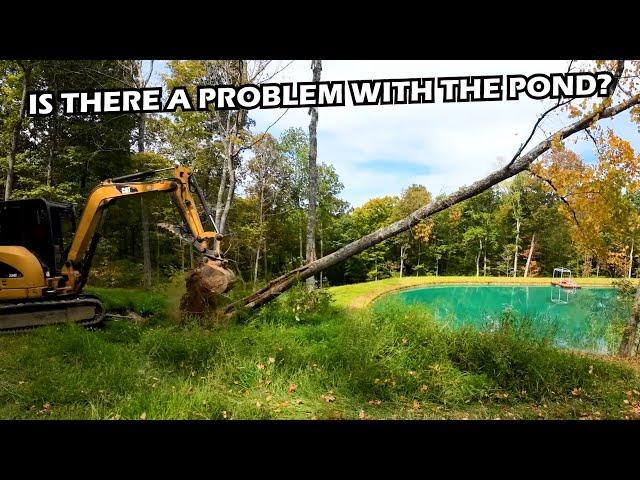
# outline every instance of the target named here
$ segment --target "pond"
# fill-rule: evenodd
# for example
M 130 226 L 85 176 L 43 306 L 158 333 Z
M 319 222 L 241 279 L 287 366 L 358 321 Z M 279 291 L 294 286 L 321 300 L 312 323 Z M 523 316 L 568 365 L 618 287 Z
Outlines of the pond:
M 408 304 L 417 304 L 426 306 L 439 322 L 448 322 L 453 326 L 472 325 L 482 329 L 495 328 L 505 312 L 512 312 L 514 318 L 527 320 L 533 334 L 550 336 L 557 346 L 606 353 L 612 352 L 617 346 L 617 327 L 628 311 L 617 299 L 617 291 L 613 288 L 585 288 L 571 291 L 552 286 L 499 286 L 477 285 L 447 285 L 425 287 L 403 290 L 387 295 L 383 298 L 397 298 Z

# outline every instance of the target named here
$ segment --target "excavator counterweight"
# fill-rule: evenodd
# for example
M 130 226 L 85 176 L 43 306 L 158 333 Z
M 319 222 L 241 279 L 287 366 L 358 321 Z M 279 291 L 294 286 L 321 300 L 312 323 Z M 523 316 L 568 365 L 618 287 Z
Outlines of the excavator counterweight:
M 54 323 L 74 322 L 86 325 L 98 323 L 103 319 L 102 306 L 97 298 L 82 293 L 90 271 L 92 260 L 99 238 L 98 230 L 105 211 L 112 203 L 126 197 L 162 193 L 169 193 L 185 225 L 180 226 L 160 224 L 168 231 L 186 240 L 201 253 L 203 260 L 186 278 L 187 290 L 183 304 L 215 304 L 221 296 L 232 288 L 236 276 L 227 267 L 227 262 L 212 244 L 224 238 L 217 230 L 209 207 L 189 168 L 177 165 L 171 168 L 136 173 L 104 181 L 94 188 L 88 197 L 77 226 L 73 206 L 39 199 L 19 200 L 0 202 L 0 331 L 15 331 Z M 196 192 L 206 216 L 213 225 L 214 231 L 205 230 L 191 192 Z M 191 313 L 203 313 L 204 309 L 187 309 Z

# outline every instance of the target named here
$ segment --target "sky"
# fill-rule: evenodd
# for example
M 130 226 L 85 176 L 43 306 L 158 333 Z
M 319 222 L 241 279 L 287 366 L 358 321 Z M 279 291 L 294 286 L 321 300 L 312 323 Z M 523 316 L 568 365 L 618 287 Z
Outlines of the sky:
M 553 100 L 533 100 L 524 98 L 517 101 L 415 104 L 405 105 L 326 107 L 319 109 L 318 136 L 318 161 L 333 165 L 345 187 L 340 196 L 356 208 L 375 196 L 400 195 L 402 190 L 415 183 L 424 185 L 432 194 L 449 193 L 482 177 L 496 169 L 501 162 L 512 157 L 529 134 L 538 116 L 552 104 Z M 430 77 L 550 73 L 565 73 L 570 61 L 344 61 L 322 60 L 322 80 L 394 79 Z M 300 127 L 307 131 L 310 119 L 307 108 L 292 108 L 285 113 L 284 109 L 250 110 L 250 116 L 257 123 L 252 129 L 255 134 L 270 127 L 269 132 L 277 137 L 289 127 Z M 288 82 L 311 81 L 310 60 L 296 61 L 274 61 L 270 66 L 272 73 L 286 67 L 269 82 Z M 636 150 L 640 150 L 640 134 L 626 112 L 611 120 L 604 120 L 600 123 L 630 141 Z M 595 160 L 593 144 L 585 140 L 574 143 L 570 139 L 566 145 L 589 161 Z M 564 114 L 555 114 L 542 123 L 547 134 L 568 123 Z M 545 136 L 539 130 L 528 146 L 533 146 Z M 156 62 L 156 74 L 166 72 L 165 62 Z

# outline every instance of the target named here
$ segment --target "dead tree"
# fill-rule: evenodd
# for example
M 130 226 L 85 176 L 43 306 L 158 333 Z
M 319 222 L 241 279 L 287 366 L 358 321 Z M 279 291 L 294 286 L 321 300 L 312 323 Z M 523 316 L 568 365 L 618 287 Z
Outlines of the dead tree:
M 309 170 L 308 193 L 308 215 L 306 245 L 306 263 L 308 264 L 316 260 L 316 213 L 317 207 L 318 185 L 317 150 L 317 133 L 318 111 L 318 107 L 311 107 L 309 111 L 311 118 L 309 129 L 309 147 L 308 164 Z M 319 82 L 322 68 L 322 64 L 321 60 L 313 60 L 311 66 L 313 73 L 313 82 Z M 316 288 L 315 278 L 312 274 L 306 280 L 308 289 Z
M 454 205 L 477 195 L 503 181 L 529 169 L 532 163 L 544 153 L 551 149 L 554 144 L 586 129 L 602 119 L 613 117 L 640 103 L 640 93 L 629 97 L 617 104 L 611 106 L 612 98 L 624 69 L 624 60 L 619 60 L 615 68 L 614 77 L 608 96 L 603 99 L 589 112 L 576 121 L 548 136 L 525 154 L 522 153 L 533 136 L 542 119 L 552 111 L 570 102 L 559 103 L 542 114 L 535 124 L 529 137 L 521 146 L 509 163 L 485 177 L 451 194 L 431 202 L 392 224 L 375 231 L 346 245 L 334 252 L 289 272 L 269 282 L 266 286 L 243 298 L 228 305 L 223 312 L 231 314 L 238 309 L 253 309 L 265 304 L 298 283 L 381 242 L 413 227 L 423 220 Z

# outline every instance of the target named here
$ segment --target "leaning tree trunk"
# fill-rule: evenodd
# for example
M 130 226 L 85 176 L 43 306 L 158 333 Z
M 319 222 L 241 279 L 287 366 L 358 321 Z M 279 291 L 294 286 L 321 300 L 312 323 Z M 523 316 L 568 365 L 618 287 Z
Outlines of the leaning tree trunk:
M 624 330 L 619 350 L 619 356 L 628 357 L 635 353 L 638 330 L 638 326 L 640 322 L 640 281 L 637 287 L 631 314 Z
M 535 232 L 532 237 L 530 248 L 528 254 L 527 261 L 525 266 L 524 277 L 527 277 L 529 272 L 532 256 L 535 244 Z
M 311 118 L 309 129 L 309 139 L 310 143 L 309 148 L 308 164 L 309 172 L 308 195 L 308 214 L 306 244 L 306 263 L 308 264 L 316 260 L 316 247 L 315 242 L 317 199 L 318 191 L 317 147 L 317 137 L 318 107 L 311 107 L 309 111 Z M 319 82 L 322 68 L 322 64 L 321 60 L 313 60 L 311 66 L 313 73 L 313 82 Z M 315 277 L 312 275 L 306 279 L 307 289 L 314 289 L 316 285 Z
M 10 151 L 8 162 L 7 179 L 6 179 L 4 199 L 7 202 L 10 198 L 13 188 L 15 173 L 15 163 L 21 131 L 25 114 L 27 92 L 29 88 L 32 69 L 31 65 L 24 67 L 22 65 L 23 73 L 23 88 L 18 118 L 16 120 L 13 127 Z
M 520 228 L 521 224 L 519 218 L 517 218 L 516 221 L 516 231 L 515 244 L 514 259 L 513 278 L 517 277 L 518 256 L 519 250 L 519 240 Z
M 350 243 L 334 252 L 285 274 L 269 282 L 266 286 L 243 298 L 230 304 L 224 309 L 224 313 L 231 314 L 239 308 L 256 308 L 270 301 L 299 282 L 347 259 L 365 250 L 413 227 L 423 220 L 454 205 L 477 195 L 503 181 L 527 169 L 541 155 L 552 148 L 553 143 L 567 138 L 591 126 L 599 120 L 612 117 L 640 103 L 640 94 L 637 94 L 613 106 L 606 107 L 607 101 L 601 104 L 600 108 L 596 108 L 575 122 L 553 133 L 526 153 L 517 155 L 508 164 L 469 186 L 461 188 L 455 192 L 423 206 L 406 217 Z M 619 60 L 614 87 L 622 73 Z

